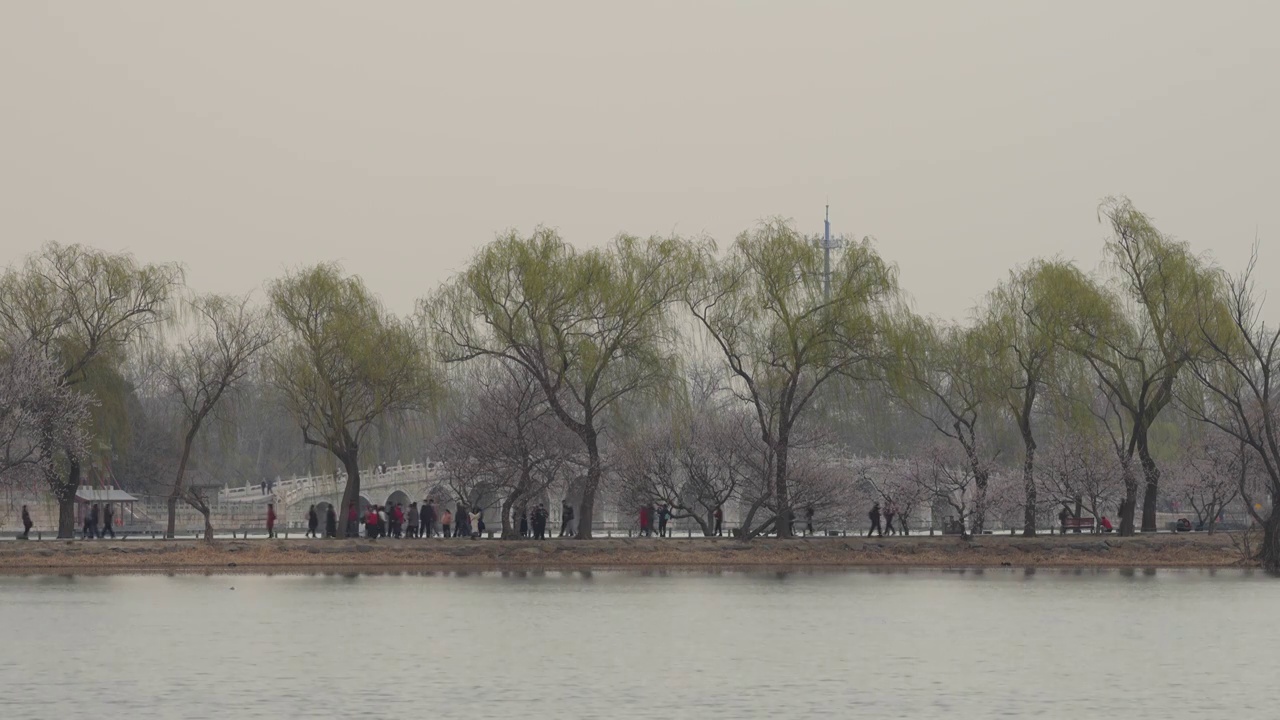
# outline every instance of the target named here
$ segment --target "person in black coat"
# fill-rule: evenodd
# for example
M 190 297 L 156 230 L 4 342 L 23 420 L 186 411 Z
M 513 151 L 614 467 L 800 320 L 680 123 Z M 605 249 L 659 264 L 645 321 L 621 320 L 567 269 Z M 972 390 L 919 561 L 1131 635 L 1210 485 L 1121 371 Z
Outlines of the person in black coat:
M 325 537 L 336 537 L 337 519 L 335 508 L 330 504 L 326 512 L 325 527 Z

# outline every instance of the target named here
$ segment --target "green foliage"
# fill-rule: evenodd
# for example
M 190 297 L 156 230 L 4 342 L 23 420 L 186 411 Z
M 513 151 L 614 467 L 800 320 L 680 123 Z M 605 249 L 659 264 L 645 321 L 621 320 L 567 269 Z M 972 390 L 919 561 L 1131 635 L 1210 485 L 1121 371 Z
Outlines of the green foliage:
M 832 269 L 830 299 L 824 295 L 822 252 L 786 223 L 775 219 L 739 236 L 722 261 L 704 252 L 687 301 L 695 316 L 724 355 L 730 369 L 744 385 L 743 396 L 763 417 L 782 412 L 788 425 L 805 409 L 819 386 L 837 375 L 877 376 L 886 355 L 885 331 L 898 307 L 897 270 L 883 261 L 868 241 L 848 246 Z
M 525 239 L 511 232 L 480 250 L 468 269 L 420 307 L 424 321 L 435 333 L 439 355 L 449 363 L 487 356 L 511 361 L 535 376 L 561 420 L 576 433 L 599 432 L 597 416 L 631 393 L 660 390 L 677 376 L 676 331 L 670 320 L 669 305 L 689 276 L 689 248 L 681 239 L 618 237 L 608 247 L 577 252 L 552 230 L 541 228 Z
M 354 462 L 363 436 L 383 413 L 421 408 L 431 397 L 433 386 L 429 363 L 411 324 L 385 311 L 357 276 L 344 276 L 335 265 L 319 265 L 288 275 L 270 284 L 269 294 L 274 314 L 284 334 L 270 355 L 269 373 L 303 432 L 304 442 L 326 448 L 345 461 Z
M 578 252 L 551 230 L 542 227 L 526 238 L 510 232 L 481 249 L 467 270 L 419 307 L 424 323 L 435 333 L 439 355 L 448 363 L 484 358 L 504 360 L 532 376 L 558 420 L 581 440 L 589 460 L 579 511 L 581 537 L 589 538 L 596 489 L 602 475 L 599 439 L 608 413 L 624 400 L 648 393 L 661 397 L 679 375 L 676 332 L 668 310 L 688 282 L 695 251 L 679 238 L 618 237 L 606 247 Z
M 820 389 L 837 377 L 862 378 L 881 376 L 888 352 L 886 333 L 899 307 L 896 270 L 882 260 L 868 241 L 851 245 L 840 256 L 832 269 L 830 298 L 824 290 L 824 252 L 782 220 L 773 220 L 739 236 L 724 258 L 717 259 L 706 246 L 701 251 L 687 298 L 688 306 L 714 346 L 718 347 L 735 379 L 734 390 L 755 415 L 758 432 L 774 458 L 773 499 L 780 535 L 787 532 L 791 495 L 788 454 L 796 439 L 793 434 Z

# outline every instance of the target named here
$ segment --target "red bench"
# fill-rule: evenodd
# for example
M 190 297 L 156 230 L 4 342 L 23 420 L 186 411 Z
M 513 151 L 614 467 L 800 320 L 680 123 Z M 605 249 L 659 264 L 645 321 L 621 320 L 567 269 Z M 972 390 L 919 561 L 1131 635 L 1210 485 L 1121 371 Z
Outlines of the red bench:
M 1081 530 L 1085 530 L 1092 532 L 1094 527 L 1095 521 L 1093 517 L 1081 517 L 1079 518 L 1069 517 L 1064 520 L 1062 525 L 1064 534 L 1068 530 L 1072 530 L 1078 532 Z

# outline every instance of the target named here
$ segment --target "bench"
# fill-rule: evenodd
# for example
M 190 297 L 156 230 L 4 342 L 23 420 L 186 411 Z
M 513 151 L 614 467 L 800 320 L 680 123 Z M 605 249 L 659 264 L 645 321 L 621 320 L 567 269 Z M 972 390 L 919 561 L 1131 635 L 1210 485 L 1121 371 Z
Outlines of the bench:
M 1062 522 L 1063 531 L 1070 530 L 1077 532 L 1084 530 L 1093 531 L 1095 520 L 1091 517 L 1079 517 L 1081 518 L 1068 517 Z

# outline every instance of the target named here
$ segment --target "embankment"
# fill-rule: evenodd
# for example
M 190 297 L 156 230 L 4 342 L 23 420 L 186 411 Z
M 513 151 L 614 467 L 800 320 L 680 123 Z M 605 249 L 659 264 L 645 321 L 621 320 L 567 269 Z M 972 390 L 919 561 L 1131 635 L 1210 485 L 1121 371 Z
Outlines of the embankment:
M 1230 535 L 1166 534 L 1131 537 L 1072 535 L 1034 537 L 986 536 L 970 541 L 954 537 L 837 538 L 760 539 L 745 543 L 724 539 L 611 538 L 587 541 L 409 540 L 222 540 L 209 543 L 194 540 L 58 541 L 0 541 L 0 573 L 108 573 L 228 571 L 239 572 L 303 572 L 315 570 L 372 571 L 527 569 L 686 568 L 730 567 L 734 568 L 979 567 L 1229 567 L 1242 565 L 1242 557 Z

